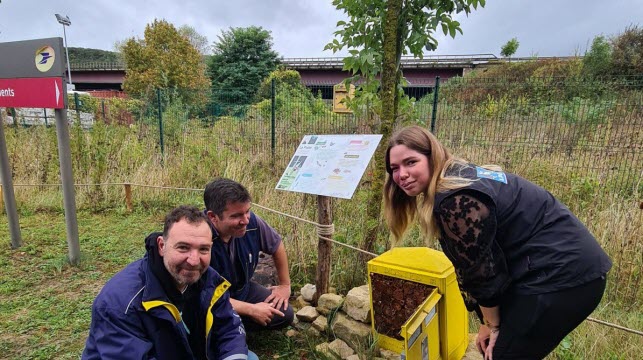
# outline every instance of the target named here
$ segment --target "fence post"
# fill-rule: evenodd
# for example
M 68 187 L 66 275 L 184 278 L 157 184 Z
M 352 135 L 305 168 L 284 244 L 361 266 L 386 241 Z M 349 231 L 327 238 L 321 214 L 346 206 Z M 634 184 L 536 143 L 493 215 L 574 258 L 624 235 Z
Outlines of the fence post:
M 275 107 L 276 101 L 275 80 L 274 77 L 271 81 L 271 142 L 272 160 L 274 161 L 275 152 L 276 144 L 276 120 Z
M 160 139 L 161 159 L 161 163 L 163 163 L 164 155 L 164 146 L 163 129 L 162 112 L 161 95 L 161 91 L 160 87 L 157 91 L 158 110 L 159 128 Z
M 125 195 L 126 207 L 128 212 L 132 212 L 133 208 L 132 203 L 131 188 L 131 184 L 127 183 L 124 184 L 125 191 Z
M 435 125 L 437 116 L 438 106 L 439 88 L 440 82 L 440 78 L 441 77 L 437 76 L 435 81 L 434 94 L 433 104 L 432 115 L 430 131 L 433 133 L 435 132 Z
M 77 119 L 79 127 L 80 126 L 82 125 L 81 122 L 80 115 L 79 102 L 80 104 L 78 93 L 74 92 L 74 100 L 76 111 Z
M 318 260 L 316 272 L 316 292 L 313 301 L 316 305 L 319 296 L 328 292 L 331 258 L 332 243 L 319 237 L 318 242 Z M 318 223 L 321 225 L 329 225 L 333 223 L 332 215 L 331 198 L 327 196 L 319 195 L 317 196 L 318 208 Z M 330 236 L 325 230 L 323 233 L 325 237 L 332 238 L 332 232 Z M 318 232 L 322 235 L 318 228 Z

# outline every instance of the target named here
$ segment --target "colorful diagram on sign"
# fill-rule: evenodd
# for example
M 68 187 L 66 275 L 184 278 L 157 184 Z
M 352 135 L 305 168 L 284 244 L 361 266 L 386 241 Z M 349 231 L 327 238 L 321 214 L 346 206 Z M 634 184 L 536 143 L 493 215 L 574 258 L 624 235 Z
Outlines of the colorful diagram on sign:
M 351 198 L 382 136 L 378 135 L 308 135 L 303 138 L 278 183 L 275 189 L 290 191 L 329 196 L 347 199 Z

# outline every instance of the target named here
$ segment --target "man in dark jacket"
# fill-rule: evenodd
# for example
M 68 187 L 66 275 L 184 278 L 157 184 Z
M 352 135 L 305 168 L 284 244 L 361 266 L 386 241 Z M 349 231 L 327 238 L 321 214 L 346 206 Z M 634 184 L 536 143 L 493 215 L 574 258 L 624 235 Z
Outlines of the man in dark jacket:
M 289 303 L 289 297 L 291 293 L 290 280 L 286 251 L 280 235 L 262 219 L 250 211 L 251 199 L 249 192 L 239 183 L 229 179 L 219 178 L 207 184 L 204 193 L 205 212 L 211 223 L 213 235 L 211 266 L 231 283 L 231 303 L 237 313 L 242 317 L 245 328 L 249 331 L 268 329 L 283 329 L 292 323 L 294 315 L 292 307 Z M 267 288 L 251 280 L 258 264 L 260 252 L 270 255 L 274 261 L 280 285 Z
M 245 331 L 240 318 L 233 310 L 230 304 L 228 290 L 231 285 L 209 266 L 212 243 L 212 234 L 206 217 L 198 208 L 182 206 L 173 210 L 166 216 L 163 233 L 154 233 L 146 238 L 147 253 L 143 258 L 132 263 L 108 281 L 93 303 L 91 327 L 82 359 L 212 359 L 228 360 L 248 358 Z

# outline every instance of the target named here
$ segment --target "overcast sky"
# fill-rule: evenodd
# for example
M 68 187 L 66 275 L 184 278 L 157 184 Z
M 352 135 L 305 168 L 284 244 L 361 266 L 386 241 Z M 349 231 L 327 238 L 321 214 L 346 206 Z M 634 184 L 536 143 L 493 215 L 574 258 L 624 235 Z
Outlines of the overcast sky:
M 329 51 L 323 51 L 325 44 L 332 40 L 336 22 L 345 16 L 333 7 L 330 0 L 101 0 L 0 0 L 0 42 L 63 36 L 62 25 L 57 23 L 54 14 L 68 15 L 72 23 L 67 29 L 68 46 L 113 50 L 115 42 L 132 37 L 142 37 L 145 26 L 156 18 L 165 19 L 177 26 L 189 24 L 213 43 L 223 28 L 258 25 L 272 32 L 274 48 L 282 57 L 317 57 L 338 56 Z M 466 17 L 458 15 L 464 34 L 452 39 L 440 35 L 438 49 L 434 54 L 499 54 L 501 46 L 514 36 L 521 44 L 515 56 L 563 56 L 583 53 L 595 35 L 617 35 L 629 25 L 643 25 L 643 0 L 487 0 L 487 5 Z

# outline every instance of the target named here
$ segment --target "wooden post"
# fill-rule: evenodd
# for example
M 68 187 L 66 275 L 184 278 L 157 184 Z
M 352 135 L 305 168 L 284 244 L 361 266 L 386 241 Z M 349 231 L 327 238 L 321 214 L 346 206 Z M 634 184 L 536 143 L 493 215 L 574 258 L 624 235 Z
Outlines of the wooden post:
M 4 211 L 4 202 L 2 196 L 2 184 L 0 184 L 0 213 L 1 215 Z
M 313 303 L 316 304 L 319 297 L 328 292 L 331 261 L 331 255 L 332 243 L 320 238 L 318 240 L 318 259 L 316 275 L 316 293 L 313 299 Z M 318 205 L 318 223 L 322 225 L 328 225 L 332 224 L 332 219 L 331 198 L 326 196 L 318 195 L 317 199 Z M 323 236 L 329 238 L 333 237 L 330 231 L 328 235 Z
M 125 198 L 127 210 L 128 212 L 132 212 L 133 208 L 132 204 L 131 191 L 131 184 L 127 183 L 125 185 L 124 183 L 125 191 Z

